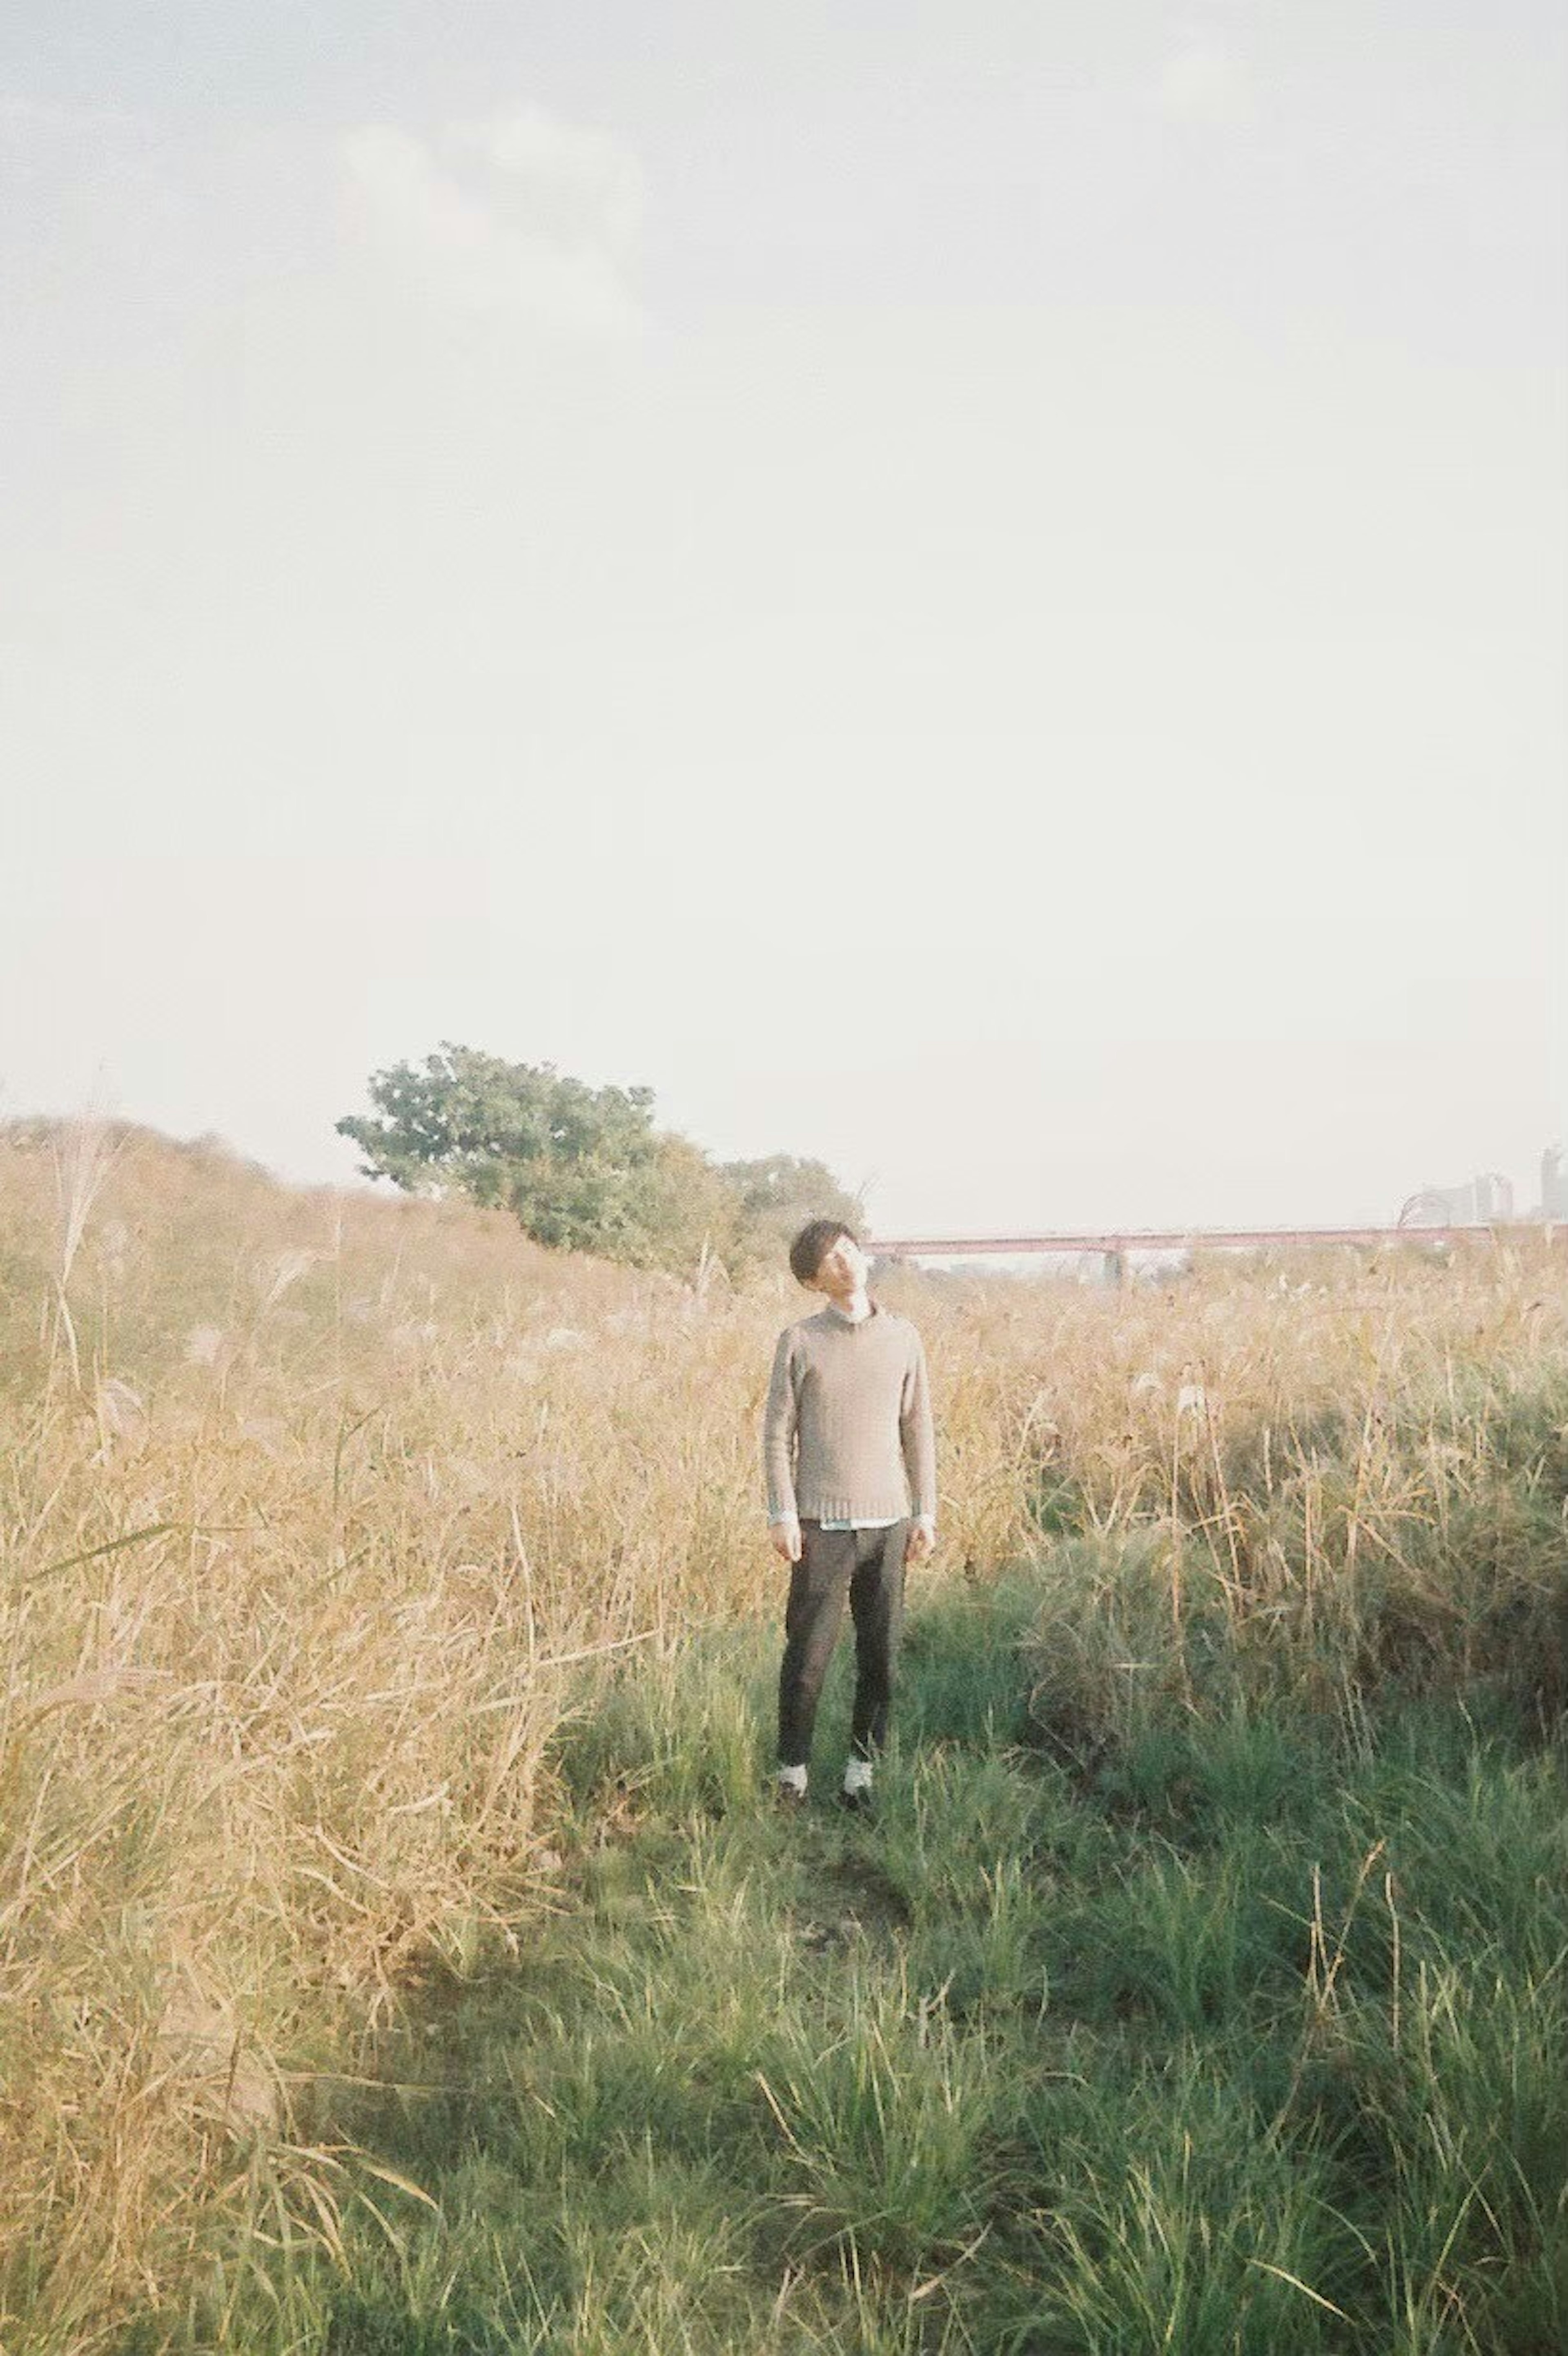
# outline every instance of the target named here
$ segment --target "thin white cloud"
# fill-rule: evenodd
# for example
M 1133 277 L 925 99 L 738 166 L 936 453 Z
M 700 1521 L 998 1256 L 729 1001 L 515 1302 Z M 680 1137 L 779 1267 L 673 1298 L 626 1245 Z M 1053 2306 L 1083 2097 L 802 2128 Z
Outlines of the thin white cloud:
M 640 241 L 642 181 L 635 156 L 608 134 L 559 123 L 534 107 L 484 121 L 450 126 L 434 145 L 390 123 L 365 126 L 342 136 L 340 152 L 353 222 L 395 265 L 411 271 L 438 297 L 475 310 L 520 315 L 541 326 L 591 337 L 620 337 L 637 330 L 644 317 L 629 281 Z
M 635 157 L 624 145 L 603 131 L 561 123 L 536 106 L 526 106 L 485 121 L 453 126 L 453 143 L 475 154 L 512 182 L 536 216 L 567 243 L 603 245 L 625 265 L 635 262 L 640 249 L 643 214 L 643 176 Z
M 1161 72 L 1156 91 L 1156 102 L 1164 113 L 1177 120 L 1223 125 L 1249 121 L 1254 111 L 1253 84 L 1247 67 L 1228 44 L 1211 31 L 1189 30 Z

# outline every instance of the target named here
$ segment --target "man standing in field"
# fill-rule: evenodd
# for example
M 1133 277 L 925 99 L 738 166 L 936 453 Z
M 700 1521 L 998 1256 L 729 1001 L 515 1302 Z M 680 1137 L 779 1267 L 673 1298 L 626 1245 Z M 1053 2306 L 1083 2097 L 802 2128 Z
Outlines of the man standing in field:
M 867 1290 L 868 1260 L 854 1235 L 837 1221 L 817 1218 L 804 1227 L 790 1248 L 791 1270 L 805 1287 L 826 1296 L 826 1307 L 784 1330 L 776 1345 L 764 1417 L 763 1456 L 772 1543 L 792 1568 L 779 1698 L 779 1796 L 785 1803 L 804 1803 L 816 1708 L 848 1596 L 855 1630 L 857 1669 L 851 1741 L 840 1799 L 851 1810 L 869 1809 L 873 1761 L 886 1736 L 901 1623 L 905 1567 L 926 1560 L 936 1544 L 934 1438 L 923 1346 L 912 1323 L 871 1301 Z

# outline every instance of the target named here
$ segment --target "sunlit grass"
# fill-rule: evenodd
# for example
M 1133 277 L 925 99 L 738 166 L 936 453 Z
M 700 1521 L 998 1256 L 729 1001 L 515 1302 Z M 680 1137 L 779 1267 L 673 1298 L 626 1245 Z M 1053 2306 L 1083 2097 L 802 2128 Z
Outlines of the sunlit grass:
M 1224 2351 L 1554 2348 L 1568 2317 L 1565 1794 L 1561 1763 L 1427 1704 L 1396 1704 L 1369 1743 L 1303 1715 L 1275 1735 L 1303 1770 L 1288 1809 L 1262 1810 L 1241 1772 L 1247 1730 L 1216 1726 L 1214 1774 L 1200 1775 L 1205 1730 L 1188 1728 L 1187 1772 L 1160 1821 L 1128 1807 L 1114 1778 L 1080 1793 L 1040 1754 L 997 1748 L 985 1725 L 893 1763 L 874 1829 L 819 1805 L 781 1823 L 762 1794 L 646 1786 L 636 1820 L 584 1815 L 551 1912 L 523 1947 L 426 1980 L 366 2054 L 368 2085 L 323 2093 L 324 2115 L 375 2160 L 380 2219 L 347 2214 L 340 2256 L 272 2256 L 263 2293 L 228 2259 L 229 2307 L 211 2293 L 146 2319 L 135 2346 L 390 2355 L 494 2349 L 710 2347 Z M 700 1747 L 710 1708 L 709 1660 L 659 1687 L 657 1752 Z M 586 1715 L 559 1735 L 562 1772 L 609 1805 L 633 1753 L 624 1725 L 612 1762 Z
M 1315 2006 L 1282 2079 L 1403 2184 L 1398 2228 L 1363 2219 L 1315 2284 L 1384 2285 L 1380 2329 L 1435 2351 L 1509 2298 L 1520 2335 L 1561 2311 L 1560 2219 L 1537 2154 L 1558 2128 L 1548 2099 L 1496 2093 L 1561 2051 L 1551 1810 L 1525 1759 L 1499 1766 L 1456 1711 L 1510 1743 L 1552 1738 L 1568 1687 L 1563 1502 L 1568 1483 L 1568 1327 L 1560 1263 L 1538 1248 L 1220 1267 L 1129 1292 L 887 1280 L 927 1335 L 943 1443 L 943 1559 L 914 1617 L 875 1890 L 845 1931 L 817 1890 L 782 1902 L 862 1991 L 815 2062 L 779 2010 L 791 1948 L 762 1933 L 786 1837 L 754 1804 L 766 1761 L 779 1580 L 759 1528 L 756 1430 L 772 1333 L 801 1303 L 784 1279 L 737 1298 L 538 1252 L 507 1220 L 449 1205 L 286 1191 L 219 1152 L 80 1131 L 0 1141 L 5 1685 L 0 1698 L 0 2339 L 38 2350 L 110 2346 L 128 2309 L 238 2312 L 261 2278 L 294 2286 L 408 2201 L 432 2348 L 462 2301 L 418 2236 L 421 2203 L 356 2171 L 317 2088 L 404 2031 L 420 1988 L 535 1954 L 586 1855 L 627 1939 L 688 1918 L 695 1899 L 613 1878 L 624 1842 L 700 1824 L 747 1827 L 746 1858 L 702 1849 L 706 1962 L 686 1983 L 694 2051 L 716 2013 L 731 2020 L 710 2128 L 727 2167 L 737 2105 L 766 2145 L 783 2345 L 829 2345 L 852 2299 L 866 2346 L 966 2344 L 972 2234 L 1016 2199 L 1029 2231 L 990 2277 L 985 2345 L 1006 2345 L 1002 2284 L 1050 2251 L 1071 2346 L 1070 2233 L 1026 2183 L 997 2189 L 1025 2145 L 997 2108 L 996 2047 L 1081 2028 L 1211 2043 L 1237 2013 L 1268 2027 Z M 632 2219 L 612 2255 L 581 2222 L 508 2291 L 528 2331 L 667 2335 L 683 2233 L 720 2247 L 708 2147 L 664 2151 L 618 2163 Z M 1390 1757 L 1376 1723 L 1392 1695 L 1445 1712 L 1475 1783 Z M 1325 1733 L 1367 1775 L 1332 1856 L 1307 1857 L 1302 1826 L 1327 1821 Z M 1104 2184 L 1072 2232 L 1135 2257 L 1148 2206 Z M 1445 1945 L 1414 1889 L 1425 1820 L 1438 1858 L 1465 1857 Z M 1324 2314 L 1287 2283 L 1297 2227 L 1283 2222 L 1247 2311 Z M 1417 2106 L 1408 2079 L 1422 2037 L 1463 2115 Z M 880 2103 L 912 2193 L 901 2212 L 869 2147 Z M 1089 1869 L 1091 1812 L 1131 1846 Z M 776 2030 L 758 2059 L 725 1989 Z

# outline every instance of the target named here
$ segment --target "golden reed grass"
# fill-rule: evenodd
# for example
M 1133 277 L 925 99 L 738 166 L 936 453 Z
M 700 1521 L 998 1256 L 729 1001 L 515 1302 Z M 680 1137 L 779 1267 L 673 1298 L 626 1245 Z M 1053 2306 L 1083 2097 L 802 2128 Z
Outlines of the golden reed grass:
M 738 1295 L 539 1251 L 503 1215 L 373 1194 L 287 1191 L 218 1149 L 15 1128 L 0 1143 L 5 1566 L 0 1751 L 0 2304 L 64 2345 L 96 2345 L 125 2306 L 176 2282 L 213 2211 L 271 2202 L 332 2238 L 334 2164 L 302 2140 L 302 2094 L 315 2066 L 343 2068 L 422 1957 L 464 1954 L 483 1933 L 518 1937 L 548 1894 L 546 1758 L 571 1667 L 597 1654 L 677 1649 L 705 1622 L 778 1608 L 778 1572 L 760 1526 L 756 1433 L 773 1333 L 802 1303 L 784 1276 Z M 1221 1264 L 1127 1291 L 889 1276 L 883 1295 L 916 1311 L 930 1349 L 942 1446 L 943 1575 L 980 1576 L 1063 1533 L 1156 1537 L 1161 1608 L 1178 1628 L 1194 1576 L 1224 1612 L 1298 1649 L 1325 1621 L 1355 1613 L 1359 1580 L 1397 1570 L 1446 1626 L 1464 1612 L 1421 1534 L 1510 1511 L 1498 1434 L 1508 1401 L 1568 1370 L 1568 1312 L 1559 1259 L 1522 1245 L 1432 1258 Z

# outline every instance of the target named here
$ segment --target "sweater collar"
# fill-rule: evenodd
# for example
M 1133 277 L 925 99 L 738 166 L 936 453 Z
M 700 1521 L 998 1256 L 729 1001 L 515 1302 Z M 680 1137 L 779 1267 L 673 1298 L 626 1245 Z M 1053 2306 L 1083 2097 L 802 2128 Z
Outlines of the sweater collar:
M 875 1300 L 870 1299 L 867 1316 L 861 1319 L 851 1319 L 831 1300 L 825 1304 L 823 1315 L 835 1324 L 854 1331 L 870 1323 L 881 1313 Z

